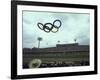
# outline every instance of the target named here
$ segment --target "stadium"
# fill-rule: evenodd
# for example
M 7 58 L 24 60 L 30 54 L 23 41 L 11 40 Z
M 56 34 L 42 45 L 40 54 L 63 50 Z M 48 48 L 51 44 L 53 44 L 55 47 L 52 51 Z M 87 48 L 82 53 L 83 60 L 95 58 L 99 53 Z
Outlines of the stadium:
M 29 66 L 33 59 L 34 62 L 34 59 L 40 60 L 41 62 L 42 63 L 38 63 L 38 62 L 30 65 L 33 65 L 33 69 L 34 67 L 35 69 L 34 64 L 35 66 L 39 64 L 38 68 L 42 68 L 55 67 L 63 67 L 78 66 L 88 66 L 89 64 L 89 45 L 80 45 L 77 43 L 74 43 L 70 44 L 57 44 L 56 47 L 40 48 L 31 48 L 33 49 L 29 48 L 23 48 L 23 66 L 24 70 L 26 68 L 30 68 Z

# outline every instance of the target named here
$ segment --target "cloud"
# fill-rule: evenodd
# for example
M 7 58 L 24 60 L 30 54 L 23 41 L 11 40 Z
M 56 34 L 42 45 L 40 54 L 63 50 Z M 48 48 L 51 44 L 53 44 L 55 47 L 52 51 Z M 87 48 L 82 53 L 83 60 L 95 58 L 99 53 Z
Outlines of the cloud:
M 23 47 L 27 47 L 31 48 L 33 47 L 37 47 L 38 42 L 37 38 L 40 37 L 44 38 L 43 39 L 41 42 L 41 47 L 53 47 L 57 45 L 55 44 L 57 44 L 59 40 L 61 45 L 62 44 L 73 43 L 75 38 L 76 40 L 77 38 L 77 42 L 81 44 L 89 44 L 90 36 L 90 29 L 89 16 L 90 18 L 89 14 L 67 13 L 62 13 L 46 12 L 33 12 L 25 11 L 24 13 L 23 11 L 23 16 L 25 20 L 23 22 Z M 56 33 L 51 33 L 53 32 L 47 33 L 42 30 L 38 28 L 37 23 L 40 22 L 44 24 L 49 22 L 52 23 L 56 19 L 57 19 L 61 20 L 62 24 L 61 28 L 58 29 L 60 30 Z M 26 19 L 26 23 L 25 21 Z

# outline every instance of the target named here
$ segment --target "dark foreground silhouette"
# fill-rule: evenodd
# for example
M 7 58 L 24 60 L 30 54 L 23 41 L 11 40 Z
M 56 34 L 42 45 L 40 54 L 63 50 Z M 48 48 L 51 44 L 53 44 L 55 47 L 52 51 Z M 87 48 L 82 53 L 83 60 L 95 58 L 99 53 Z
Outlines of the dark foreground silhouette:
M 55 63 L 57 62 L 51 63 L 43 63 L 40 65 L 41 66 L 37 68 L 44 68 L 57 67 L 65 67 L 78 66 L 89 66 L 89 62 L 87 61 L 81 61 L 77 63 L 63 63 L 65 62 L 59 63 Z M 30 67 L 26 64 L 24 65 L 23 66 L 24 70 L 25 68 L 29 68 Z

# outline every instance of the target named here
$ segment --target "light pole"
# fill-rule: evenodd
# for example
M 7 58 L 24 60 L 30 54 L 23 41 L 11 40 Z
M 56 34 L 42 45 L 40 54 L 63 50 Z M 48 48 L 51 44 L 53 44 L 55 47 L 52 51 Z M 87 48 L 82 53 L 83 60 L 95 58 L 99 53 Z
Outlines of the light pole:
M 38 49 L 40 46 L 40 41 L 42 41 L 42 38 L 40 37 L 38 37 L 38 42 L 39 40 L 38 45 Z
M 75 43 L 76 43 L 76 41 L 78 40 L 74 39 Z

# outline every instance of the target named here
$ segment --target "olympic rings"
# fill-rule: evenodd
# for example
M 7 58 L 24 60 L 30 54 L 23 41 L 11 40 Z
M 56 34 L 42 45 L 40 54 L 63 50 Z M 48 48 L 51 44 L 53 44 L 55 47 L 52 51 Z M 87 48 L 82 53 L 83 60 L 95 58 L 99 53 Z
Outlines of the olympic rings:
M 37 25 L 41 30 L 43 30 L 48 33 L 51 31 L 51 32 L 56 33 L 58 31 L 62 24 L 60 20 L 59 21 L 58 19 L 54 21 L 52 25 L 52 23 L 45 23 L 43 26 L 43 23 L 39 23 L 41 22 L 37 23 Z M 57 25 L 58 22 L 59 25 Z

